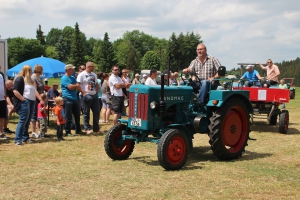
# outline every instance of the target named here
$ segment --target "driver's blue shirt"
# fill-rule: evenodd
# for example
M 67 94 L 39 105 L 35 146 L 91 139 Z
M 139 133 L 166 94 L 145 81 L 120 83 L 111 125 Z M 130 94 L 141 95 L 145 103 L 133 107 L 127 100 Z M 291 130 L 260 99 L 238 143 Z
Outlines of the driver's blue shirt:
M 258 71 L 254 70 L 252 72 L 248 72 L 248 71 L 244 73 L 242 77 L 241 76 L 242 79 L 246 78 L 252 83 L 253 82 L 257 82 L 258 80 L 257 74 L 259 74 Z

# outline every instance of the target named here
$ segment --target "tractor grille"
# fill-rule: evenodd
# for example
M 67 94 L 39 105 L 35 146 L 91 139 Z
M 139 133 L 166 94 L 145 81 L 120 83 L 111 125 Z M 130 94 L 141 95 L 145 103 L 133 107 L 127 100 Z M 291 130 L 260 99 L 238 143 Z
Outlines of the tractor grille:
M 139 118 L 143 120 L 147 120 L 148 116 L 148 94 L 136 93 L 134 93 L 130 92 L 129 95 L 129 118 Z

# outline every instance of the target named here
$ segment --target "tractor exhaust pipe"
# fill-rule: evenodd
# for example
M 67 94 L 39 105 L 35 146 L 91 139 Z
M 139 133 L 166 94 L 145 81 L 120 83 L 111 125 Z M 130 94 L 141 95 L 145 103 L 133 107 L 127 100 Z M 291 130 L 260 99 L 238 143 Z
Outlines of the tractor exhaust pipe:
M 164 100 L 164 74 L 161 74 L 161 92 L 159 106 L 159 116 L 164 117 L 162 116 L 166 116 L 166 102 Z

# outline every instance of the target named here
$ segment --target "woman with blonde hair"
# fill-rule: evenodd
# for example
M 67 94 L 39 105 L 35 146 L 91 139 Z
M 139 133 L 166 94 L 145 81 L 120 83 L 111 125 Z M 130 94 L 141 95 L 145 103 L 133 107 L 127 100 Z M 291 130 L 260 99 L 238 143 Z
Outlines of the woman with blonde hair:
M 36 96 L 39 96 L 38 92 L 36 91 L 35 84 L 31 77 L 32 73 L 32 70 L 30 66 L 26 65 L 25 65 L 20 72 L 16 77 L 14 80 L 14 85 L 13 92 L 16 98 L 13 99 L 14 103 L 15 111 L 18 113 L 19 117 L 19 121 L 16 129 L 15 140 L 15 144 L 19 146 L 23 146 L 23 142 L 30 143 L 33 141 L 29 139 L 28 129 L 29 125 L 33 112 L 35 104 Z
M 37 64 L 34 68 L 34 72 L 31 76 L 32 80 L 34 81 L 34 85 L 39 95 L 36 96 L 35 106 L 33 112 L 33 116 L 32 114 L 30 125 L 31 125 L 32 135 L 33 138 L 39 138 L 40 132 L 40 125 L 38 120 L 37 119 L 37 106 L 40 102 L 40 94 L 41 94 L 45 93 L 44 86 L 44 84 L 40 77 L 41 76 L 43 72 L 43 68 L 41 65 Z M 38 133 L 36 132 L 36 128 L 38 129 Z M 46 133 L 45 135 L 44 133 L 44 137 L 47 137 Z

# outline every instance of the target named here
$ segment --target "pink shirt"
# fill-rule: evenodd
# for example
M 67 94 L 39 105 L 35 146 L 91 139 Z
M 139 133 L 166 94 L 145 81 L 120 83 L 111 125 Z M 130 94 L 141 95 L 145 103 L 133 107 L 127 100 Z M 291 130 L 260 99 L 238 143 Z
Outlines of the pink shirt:
M 40 110 L 45 106 L 40 103 L 38 103 L 37 110 L 38 111 L 37 114 L 38 119 L 44 118 L 48 118 L 47 117 L 46 109 L 43 111 Z
M 269 66 L 264 67 L 264 70 L 267 70 L 267 79 L 270 80 L 276 81 L 278 84 L 278 77 L 280 74 L 280 72 L 278 66 L 273 64 L 270 68 Z

